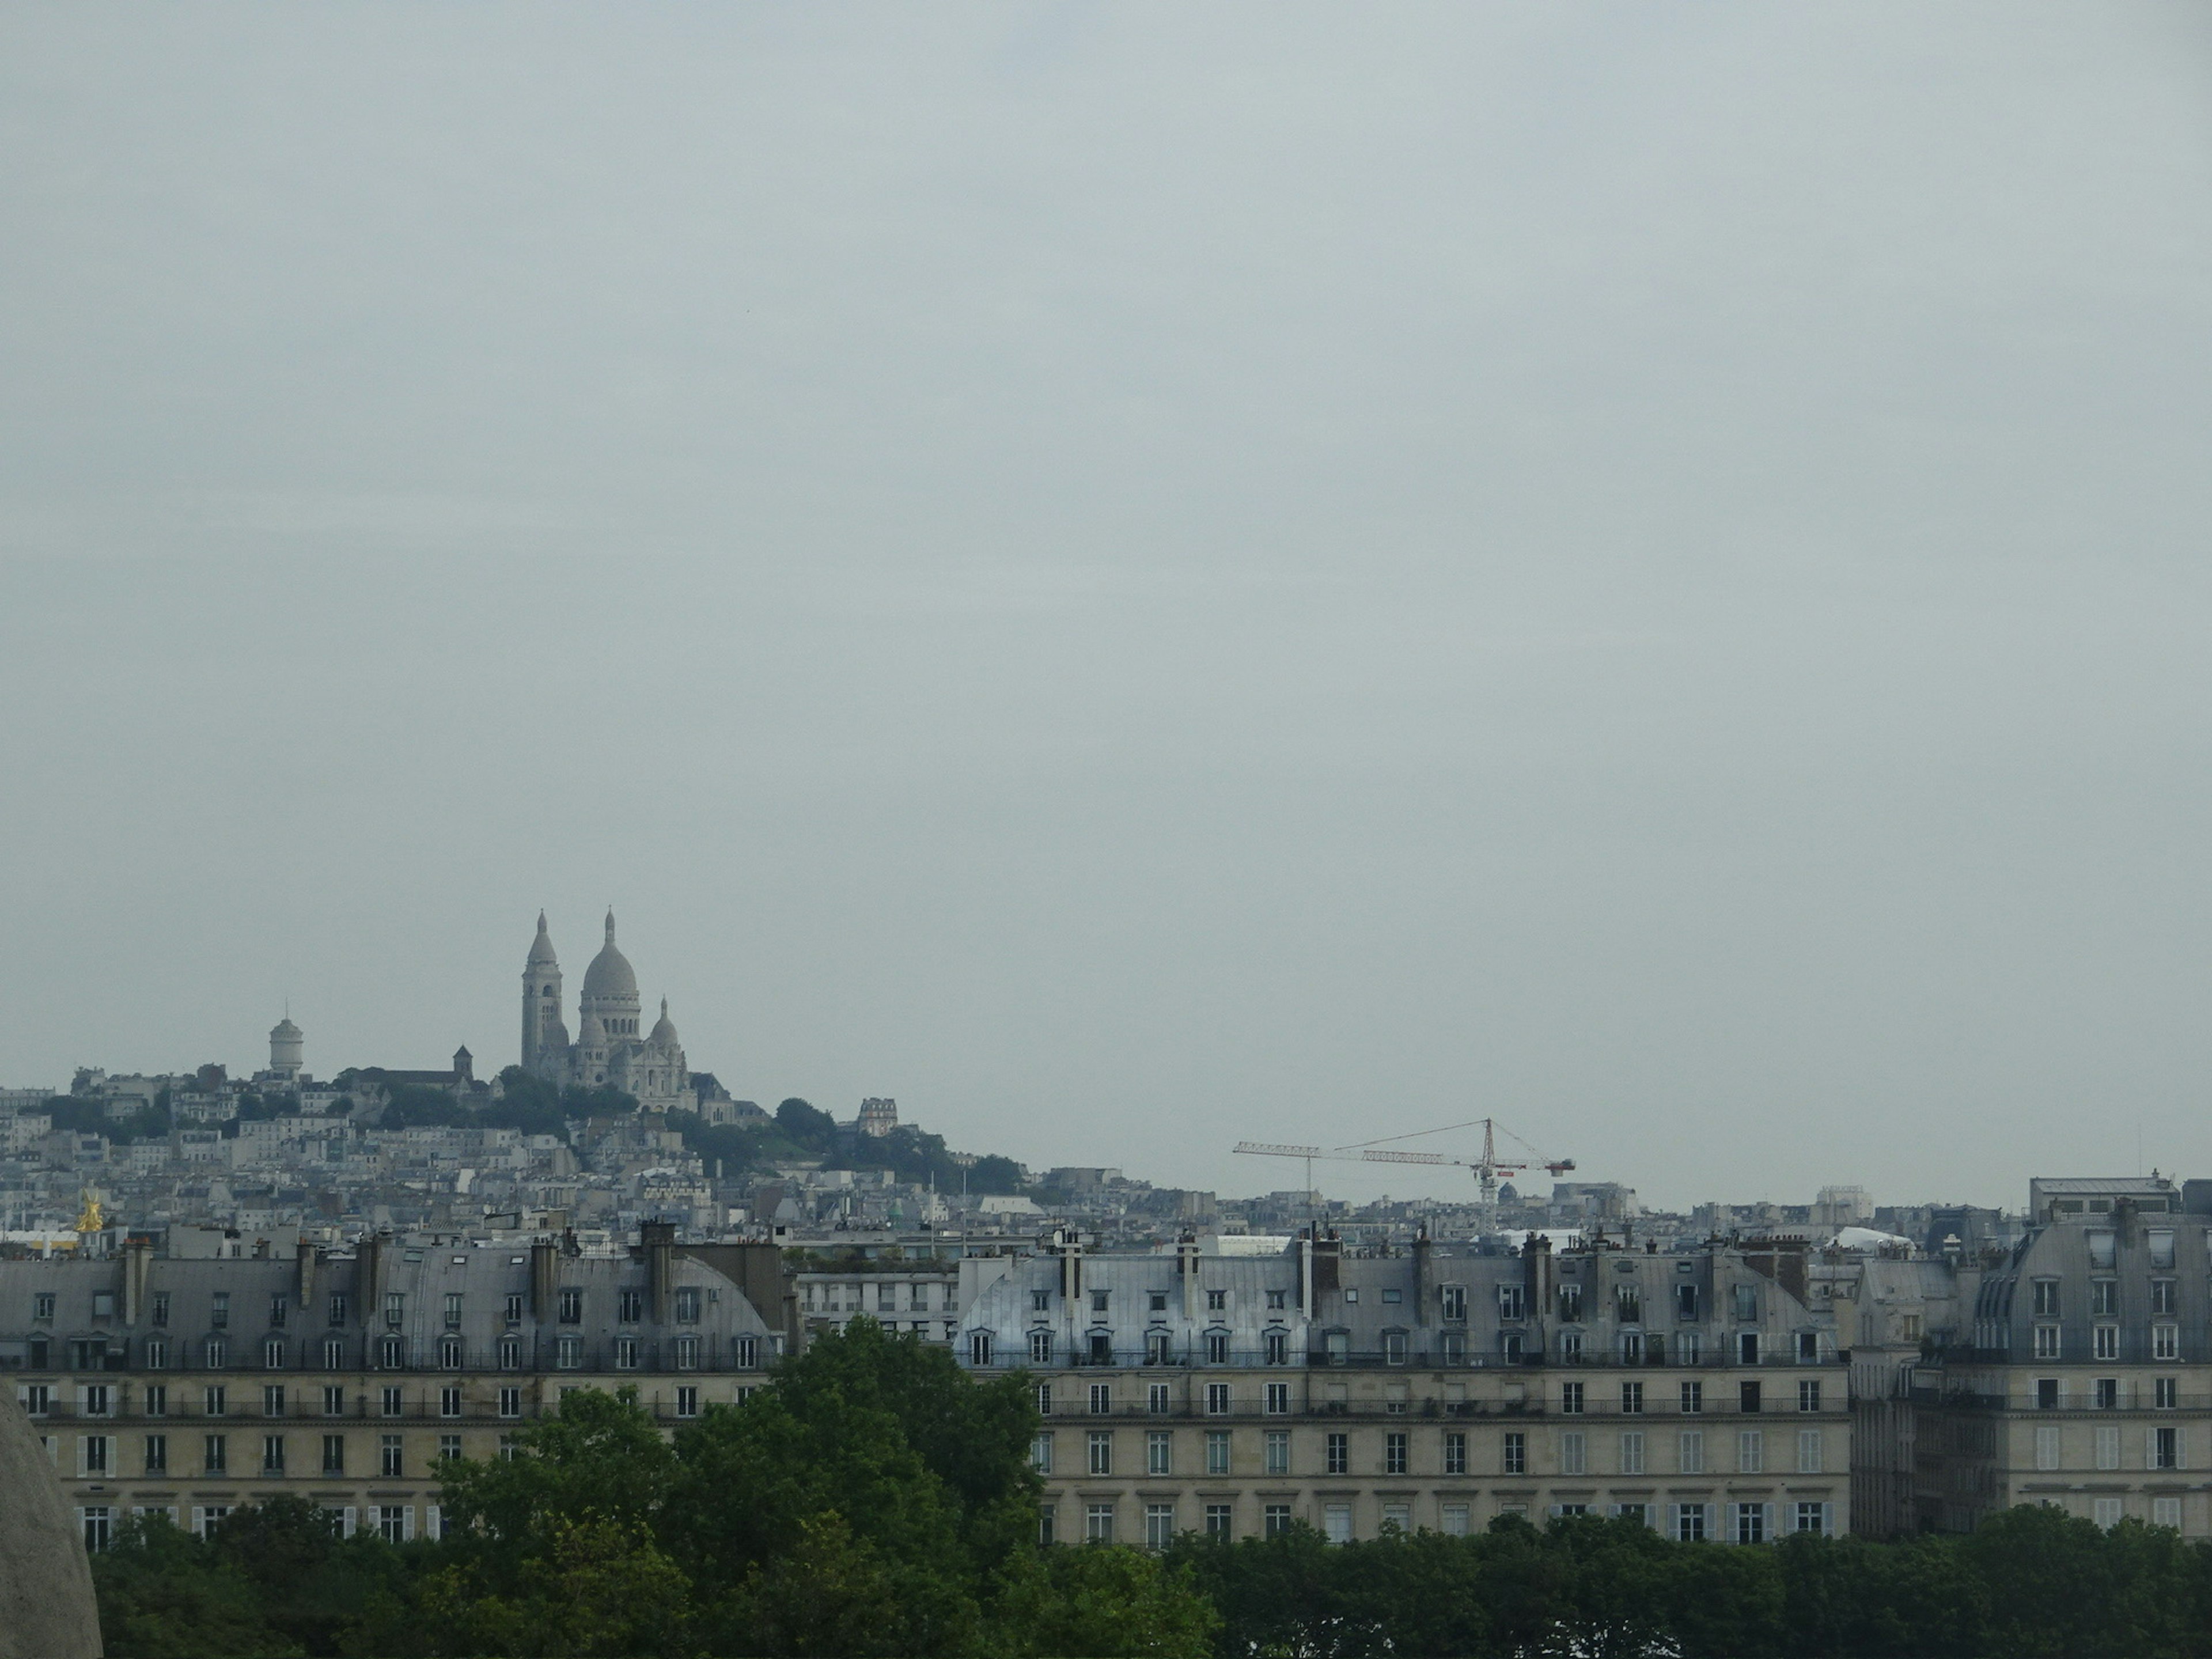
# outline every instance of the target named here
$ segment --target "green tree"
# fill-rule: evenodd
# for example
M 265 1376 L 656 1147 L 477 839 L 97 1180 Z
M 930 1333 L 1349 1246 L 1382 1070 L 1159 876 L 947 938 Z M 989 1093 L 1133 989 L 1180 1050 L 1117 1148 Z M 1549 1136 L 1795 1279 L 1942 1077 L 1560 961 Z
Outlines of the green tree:
M 119 1528 L 108 1548 L 94 1555 L 91 1563 L 105 1648 L 111 1659 L 298 1659 L 306 1650 L 273 1627 L 264 1615 L 263 1593 L 256 1582 L 222 1559 L 204 1542 L 157 1516 L 135 1518 Z

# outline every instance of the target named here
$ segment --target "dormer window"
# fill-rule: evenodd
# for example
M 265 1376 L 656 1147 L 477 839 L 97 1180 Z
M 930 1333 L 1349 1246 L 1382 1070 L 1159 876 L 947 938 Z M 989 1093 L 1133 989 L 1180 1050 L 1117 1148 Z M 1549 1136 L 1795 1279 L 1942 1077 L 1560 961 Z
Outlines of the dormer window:
M 1104 1291 L 1094 1291 L 1091 1294 L 1091 1310 L 1096 1315 L 1105 1315 L 1109 1310 L 1109 1292 Z
M 1156 1314 L 1165 1313 L 1167 1306 L 1167 1297 L 1164 1291 L 1152 1291 L 1148 1294 L 1148 1308 L 1150 1312 Z
M 1224 1289 L 1210 1289 L 1206 1292 L 1207 1310 L 1212 1312 L 1224 1312 L 1227 1309 L 1228 1293 Z

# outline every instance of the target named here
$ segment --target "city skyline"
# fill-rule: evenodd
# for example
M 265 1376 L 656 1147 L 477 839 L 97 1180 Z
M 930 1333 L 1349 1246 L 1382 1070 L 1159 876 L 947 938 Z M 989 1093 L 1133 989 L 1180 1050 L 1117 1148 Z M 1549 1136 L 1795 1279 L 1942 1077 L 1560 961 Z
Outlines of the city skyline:
M 2121 5 L 1706 11 L 964 13 L 948 19 L 337 9 L 197 18 L 25 10 L 0 21 L 0 237 L 37 252 L 0 276 L 0 650 L 24 703 L 0 733 L 11 842 L 0 911 L 0 1073 L 28 1082 L 251 1048 L 287 995 L 325 1054 L 417 1065 L 509 1048 L 514 918 L 620 911 L 700 1064 L 745 1093 L 845 1102 L 890 1091 L 959 1142 L 1081 1164 L 1170 1147 L 1183 1181 L 1231 1188 L 1239 1139 L 1332 1144 L 1488 1114 L 1657 1198 L 1860 1184 L 2002 1201 L 2057 1167 L 2205 1166 L 2212 895 L 2203 881 L 2212 581 L 2198 550 L 2212 415 L 2202 15 Z

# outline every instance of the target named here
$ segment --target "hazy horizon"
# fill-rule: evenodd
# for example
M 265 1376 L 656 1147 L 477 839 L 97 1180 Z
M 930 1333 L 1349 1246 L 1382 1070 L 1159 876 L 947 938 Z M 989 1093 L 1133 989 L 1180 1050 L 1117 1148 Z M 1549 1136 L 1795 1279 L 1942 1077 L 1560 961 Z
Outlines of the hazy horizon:
M 1297 1170 L 1231 1156 L 1239 1139 L 1342 1144 L 1488 1114 L 1663 1208 L 1865 1185 L 1881 1200 L 2021 1204 L 2035 1173 L 2212 1172 L 2208 1124 L 2212 569 L 2202 546 L 2212 482 L 2212 21 L 2193 7 L 1169 9 L 17 8 L 0 27 L 0 634 L 18 714 L 0 732 L 9 854 L 0 915 L 0 1085 L 67 1085 L 72 1069 L 255 1068 L 288 997 L 313 1070 L 514 1060 L 522 957 L 544 908 L 574 997 L 610 903 L 647 1001 L 666 994 L 692 1066 L 767 1106 L 795 1094 L 847 1118 L 871 1094 L 960 1147 L 1241 1194 L 1297 1185 Z M 1461 1193 L 1455 1174 L 1333 1170 L 1332 1194 Z

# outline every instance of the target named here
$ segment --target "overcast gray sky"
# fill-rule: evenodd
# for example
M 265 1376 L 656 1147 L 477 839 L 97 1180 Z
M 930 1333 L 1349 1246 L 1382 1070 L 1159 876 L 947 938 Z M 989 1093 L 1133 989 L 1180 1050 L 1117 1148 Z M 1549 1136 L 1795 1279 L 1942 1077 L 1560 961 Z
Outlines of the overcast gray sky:
M 844 1115 L 878 1092 L 957 1146 L 1239 1192 L 1296 1184 L 1297 1170 L 1228 1156 L 1237 1139 L 1360 1140 L 1489 1113 L 1655 1202 L 1807 1197 L 1824 1182 L 2017 1206 L 2031 1171 L 2212 1167 L 2212 26 L 2198 5 L 2007 3 L 1976 6 L 29 7 L 0 15 L 0 1084 L 65 1084 L 72 1067 L 254 1066 L 287 996 L 316 1069 L 514 1059 L 521 961 L 543 905 L 574 991 L 611 901 L 647 996 L 667 994 L 693 1064 L 764 1103 L 799 1093 Z M 1330 1177 L 1343 1195 L 1462 1188 L 1392 1170 Z

